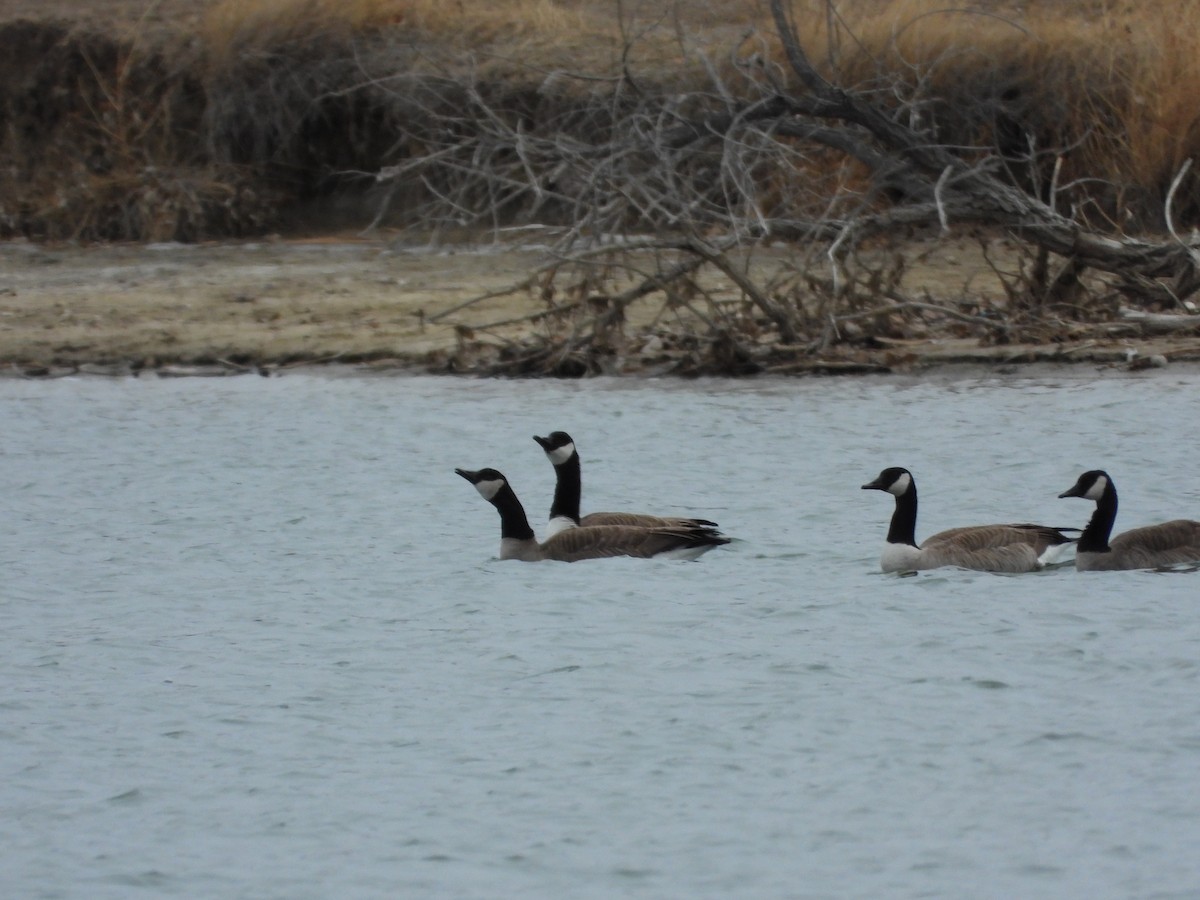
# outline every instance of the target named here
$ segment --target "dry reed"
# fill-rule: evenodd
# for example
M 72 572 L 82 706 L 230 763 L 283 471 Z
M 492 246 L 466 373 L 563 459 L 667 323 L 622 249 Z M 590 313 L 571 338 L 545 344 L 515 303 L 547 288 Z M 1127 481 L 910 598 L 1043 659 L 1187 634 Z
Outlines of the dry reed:
M 537 0 L 221 0 L 204 15 L 195 58 L 140 45 L 136 36 L 108 35 L 103 59 L 73 36 L 84 55 L 66 50 L 57 94 L 44 61 L 38 74 L 48 95 L 75 97 L 55 118 L 18 130 L 35 111 L 19 73 L 8 75 L 9 94 L 0 89 L 0 117 L 15 124 L 0 139 L 0 163 L 22 175 L 0 191 L 0 232 L 62 236 L 202 236 L 266 224 L 261 202 L 278 188 L 302 194 L 337 188 L 336 172 L 377 170 L 419 153 L 458 89 L 470 82 L 517 109 L 532 127 L 556 128 L 569 118 L 589 122 L 588 104 L 604 107 L 619 74 L 663 96 L 713 93 L 712 73 L 729 76 L 728 53 L 750 29 L 768 47 L 771 27 L 759 0 L 680 0 L 666 4 Z M 902 109 L 937 139 L 984 155 L 999 150 L 1029 186 L 1045 193 L 1055 159 L 1059 160 L 1056 202 L 1128 230 L 1161 228 L 1165 192 L 1182 165 L 1200 150 L 1200 0 L 1015 4 L 981 2 L 949 10 L 940 0 L 847 0 L 832 7 L 821 0 L 795 0 L 792 8 L 804 46 L 824 72 Z M 1193 171 L 1176 195 L 1176 222 L 1200 223 L 1200 180 Z M 857 175 L 833 157 L 825 181 L 833 192 Z M 116 205 L 121 224 L 71 230 L 70 220 L 92 224 Z M 94 213 L 86 211 L 89 191 L 97 195 Z M 243 216 L 239 197 L 257 206 Z M 173 187 L 163 172 L 181 172 Z
M 1170 182 L 1185 161 L 1200 152 L 1200 4 L 1197 0 L 1026 4 L 1022 13 L 1002 4 L 976 4 L 974 8 L 949 8 L 936 0 L 897 0 L 887 3 L 861 1 L 845 4 L 835 20 L 820 1 L 795 4 L 806 49 L 823 69 L 848 84 L 895 94 L 927 113 L 937 136 L 947 142 L 996 149 L 1014 156 L 1032 152 L 1063 156 L 1062 184 L 1079 183 L 1063 200 L 1082 206 L 1095 202 L 1116 227 L 1162 227 L 1161 204 Z M 1184 196 L 1193 221 L 1200 215 L 1200 183 L 1194 178 Z

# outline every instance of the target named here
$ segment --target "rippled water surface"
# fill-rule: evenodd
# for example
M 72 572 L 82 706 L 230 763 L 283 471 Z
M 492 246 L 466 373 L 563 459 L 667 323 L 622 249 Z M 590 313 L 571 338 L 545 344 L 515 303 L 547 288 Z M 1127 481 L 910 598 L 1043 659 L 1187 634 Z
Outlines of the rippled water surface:
M 1118 529 L 1199 513 L 1197 372 L 1099 376 L 1083 368 L 1044 377 L 571 383 L 294 374 L 272 379 L 0 381 L 0 893 L 7 897 L 750 897 L 761 898 L 1024 897 L 1198 897 L 1200 888 L 1200 574 L 1052 572 L 1007 577 L 945 569 L 902 579 L 876 571 L 892 498 L 858 488 L 889 464 L 912 468 L 922 491 L 918 536 L 954 525 L 1025 519 L 1081 527 L 1091 504 L 1055 498 L 1086 468 L 1107 467 L 1122 492 Z M 584 460 L 584 507 L 705 515 L 739 539 L 693 563 L 615 560 L 569 565 L 498 562 L 499 517 L 452 468 L 494 466 L 507 474 L 538 525 L 546 515 L 554 473 L 530 435 L 571 430 Z

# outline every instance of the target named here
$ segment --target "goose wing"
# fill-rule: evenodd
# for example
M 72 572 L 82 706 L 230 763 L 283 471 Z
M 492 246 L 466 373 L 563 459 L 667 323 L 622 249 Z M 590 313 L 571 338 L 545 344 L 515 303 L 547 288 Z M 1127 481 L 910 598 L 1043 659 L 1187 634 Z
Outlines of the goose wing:
M 1140 568 L 1200 561 L 1200 521 L 1178 519 L 1155 525 L 1129 530 L 1110 540 L 1110 546 L 1114 554 L 1120 554 L 1128 561 L 1138 563 Z
M 645 528 L 688 529 L 713 530 L 718 528 L 717 523 L 705 519 L 676 517 L 666 517 L 644 514 L 617 512 L 595 512 L 582 517 L 580 521 L 581 526 L 621 525 Z
M 692 548 L 701 549 L 728 543 L 730 539 L 708 532 L 698 531 L 694 529 L 644 528 L 616 525 L 602 525 L 574 528 L 559 532 L 541 545 L 544 558 L 569 562 L 622 556 L 649 558 L 664 553 Z
M 1046 563 L 1042 556 L 1051 548 L 1075 540 L 1056 528 L 1030 524 L 1005 524 L 955 528 L 933 535 L 921 545 L 921 552 L 926 561 L 935 565 L 949 565 L 976 570 L 1015 573 L 1037 571 Z
M 922 544 L 922 549 L 942 545 L 954 545 L 970 551 L 999 548 L 1017 545 L 1026 545 L 1034 549 L 1038 556 L 1050 547 L 1078 540 L 1065 532 L 1079 529 L 1066 529 L 1027 523 L 959 527 L 940 532 L 926 539 Z

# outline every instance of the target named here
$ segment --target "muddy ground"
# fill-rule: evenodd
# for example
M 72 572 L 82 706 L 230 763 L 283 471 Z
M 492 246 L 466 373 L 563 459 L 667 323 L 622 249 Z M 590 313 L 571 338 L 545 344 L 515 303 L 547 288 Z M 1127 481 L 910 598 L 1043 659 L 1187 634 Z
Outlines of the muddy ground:
M 232 372 L 340 362 L 373 367 L 443 371 L 468 370 L 459 351 L 464 340 L 500 343 L 530 334 L 531 324 L 480 329 L 481 325 L 519 317 L 546 307 L 535 292 L 520 290 L 476 302 L 457 312 L 436 318 L 468 300 L 515 286 L 548 259 L 544 250 L 488 247 L 438 251 L 405 246 L 390 238 L 338 238 L 194 244 L 69 246 L 18 242 L 0 245 L 0 369 L 11 375 L 63 374 L 75 371 L 120 374 L 149 368 L 165 372 Z M 1200 338 L 1194 334 L 1167 337 L 1143 335 L 1137 326 L 1117 323 L 1036 344 L 983 345 L 978 338 L 931 334 L 834 347 L 817 359 L 776 357 L 764 372 L 912 371 L 957 364 L 1011 365 L 1032 362 L 1073 362 L 1108 368 L 1127 368 L 1200 358 Z M 1000 297 L 999 283 L 972 243 L 942 245 L 934 252 L 915 246 L 925 260 L 909 274 L 906 289 L 951 301 L 967 292 L 978 298 Z M 635 337 L 619 369 L 631 373 L 671 370 Z M 631 312 L 629 334 L 660 311 L 662 302 L 651 300 Z

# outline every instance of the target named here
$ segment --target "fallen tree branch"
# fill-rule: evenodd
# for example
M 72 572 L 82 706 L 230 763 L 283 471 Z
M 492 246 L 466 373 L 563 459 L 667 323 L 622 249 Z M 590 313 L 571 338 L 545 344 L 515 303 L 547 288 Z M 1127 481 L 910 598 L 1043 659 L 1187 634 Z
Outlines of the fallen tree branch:
M 800 45 L 790 18 L 791 6 L 782 0 L 770 0 L 770 8 L 789 66 L 810 95 L 805 105 L 815 117 L 860 126 L 875 140 L 929 178 L 944 182 L 945 203 L 935 203 L 935 210 L 961 209 L 969 215 L 967 221 L 1016 229 L 1021 237 L 1066 258 L 1078 258 L 1088 267 L 1123 275 L 1132 272 L 1142 278 L 1141 286 L 1148 299 L 1169 299 L 1180 302 L 1200 287 L 1196 250 L 1188 245 L 1150 241 L 1129 237 L 1115 238 L 1089 232 L 1077 222 L 1062 215 L 1041 200 L 996 177 L 986 166 L 970 166 L 944 146 L 886 116 L 862 96 L 835 86 L 817 72 Z M 1176 280 L 1172 290 L 1152 287 L 1151 279 L 1167 276 Z M 956 195 L 954 204 L 947 197 L 952 193 Z
M 926 301 L 911 300 L 898 295 L 889 295 L 895 301 L 890 305 L 838 316 L 834 318 L 837 323 L 842 323 L 902 312 L 910 309 L 928 312 L 934 312 L 956 320 L 985 328 L 991 331 L 1006 331 L 1009 326 L 1001 321 L 964 313 L 951 307 Z
M 1200 329 L 1200 315 L 1168 314 L 1155 313 L 1126 307 L 1122 307 L 1118 312 L 1123 320 L 1139 324 L 1144 332 L 1159 333 L 1174 333 L 1190 331 Z
M 483 301 L 520 292 L 540 293 L 546 307 L 476 326 L 481 330 L 555 321 L 541 362 L 552 367 L 581 358 L 589 368 L 613 351 L 629 305 L 661 293 L 666 299 L 654 320 L 674 309 L 700 345 L 727 329 L 732 343 L 767 340 L 774 330 L 780 343 L 818 353 L 845 337 L 838 326 L 885 314 L 915 318 L 931 314 L 994 334 L 1072 319 L 1093 320 L 1112 316 L 1112 297 L 1128 305 L 1184 305 L 1200 288 L 1200 243 L 1177 234 L 1174 204 L 1191 166 L 1185 162 L 1166 191 L 1167 240 L 1095 229 L 1082 220 L 1088 174 L 1070 170 L 1072 145 L 1043 147 L 1032 133 L 1003 146 L 991 140 L 950 142 L 936 130 L 960 111 L 936 109 L 946 98 L 928 95 L 930 81 L 909 82 L 902 72 L 862 90 L 836 83 L 807 55 L 796 30 L 800 7 L 786 0 L 768 0 L 783 58 L 755 54 L 723 68 L 704 57 L 709 89 L 666 88 L 634 71 L 632 47 L 625 46 L 626 76 L 610 82 L 610 103 L 583 106 L 553 121 L 540 121 L 526 109 L 497 106 L 496 93 L 470 85 L 437 108 L 444 128 L 422 131 L 426 154 L 381 171 L 380 180 L 428 184 L 430 220 L 457 230 L 487 221 L 497 234 L 507 226 L 537 222 L 561 225 L 550 262 L 540 262 L 526 279 L 458 302 L 427 319 L 444 323 Z M 879 258 L 878 248 L 895 234 L 959 235 L 967 225 L 986 235 L 1005 234 L 1020 245 L 1017 263 L 998 275 L 1008 302 L 997 302 L 994 317 L 973 315 L 900 285 L 906 267 Z M 791 276 L 774 283 L 740 257 L 770 241 L 792 241 Z M 689 305 L 707 273 L 718 274 L 739 293 L 738 314 L 726 316 L 721 306 Z M 825 26 L 853 39 L 830 2 Z

